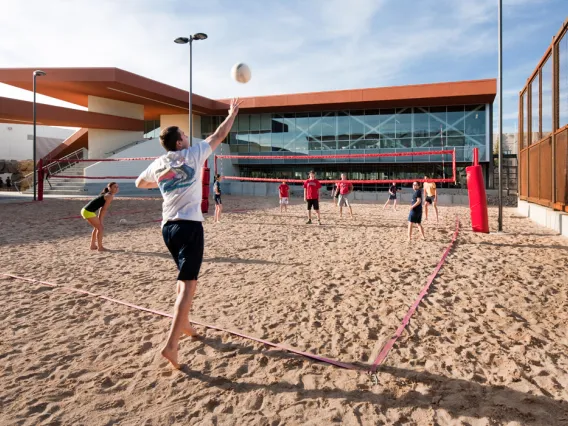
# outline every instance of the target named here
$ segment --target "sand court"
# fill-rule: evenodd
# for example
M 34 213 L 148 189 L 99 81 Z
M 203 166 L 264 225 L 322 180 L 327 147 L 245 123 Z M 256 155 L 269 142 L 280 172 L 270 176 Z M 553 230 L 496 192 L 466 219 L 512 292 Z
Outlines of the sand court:
M 205 221 L 205 258 L 192 312 L 192 318 L 366 368 L 372 363 L 381 347 L 393 334 L 440 259 L 454 232 L 456 214 L 462 227 L 455 246 L 410 323 L 379 370 L 379 384 L 374 386 L 365 374 L 332 367 L 218 331 L 196 327 L 205 336 L 201 342 L 181 341 L 180 350 L 181 372 L 172 371 L 158 354 L 170 320 L 98 299 L 0 276 L 0 294 L 5 303 L 1 343 L 3 415 L 7 424 L 92 423 L 92 412 L 100 413 L 94 424 L 147 422 L 161 424 L 183 418 L 197 424 L 317 424 L 337 421 L 346 424 L 404 423 L 537 424 L 568 421 L 567 289 L 564 265 L 568 265 L 568 242 L 515 215 L 514 210 L 505 210 L 506 234 L 479 235 L 470 232 L 468 209 L 460 207 L 441 207 L 439 225 L 425 221 L 426 241 L 406 242 L 406 207 L 383 212 L 380 204 L 354 204 L 355 219 L 341 218 L 331 201 L 322 202 L 322 226 L 305 224 L 305 206 L 294 198 L 287 214 L 280 214 L 277 200 L 223 196 L 226 210 L 219 225 Z M 88 251 L 90 227 L 80 219 L 56 220 L 77 214 L 85 200 L 47 200 L 40 205 L 1 205 L 3 259 L 0 271 L 72 287 L 171 313 L 175 295 L 176 268 L 163 242 L 159 226 L 161 200 L 117 199 L 105 224 L 107 253 Z M 492 224 L 497 211 L 491 209 Z

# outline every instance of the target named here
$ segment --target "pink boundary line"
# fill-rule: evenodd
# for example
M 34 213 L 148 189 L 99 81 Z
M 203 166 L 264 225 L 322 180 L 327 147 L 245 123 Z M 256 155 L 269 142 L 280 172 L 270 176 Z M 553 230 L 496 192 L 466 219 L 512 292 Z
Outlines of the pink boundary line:
M 318 361 L 334 365 L 341 368 L 360 371 L 364 369 L 353 364 L 345 363 L 311 353 L 302 351 L 298 349 L 272 342 L 252 336 L 247 335 L 238 331 L 227 329 L 196 321 L 190 321 L 193 323 L 211 329 L 227 333 L 257 342 L 262 344 L 309 358 Z M 147 308 L 106 296 L 75 288 L 56 284 L 40 280 L 26 278 L 11 274 L 1 273 L 1 275 L 24 281 L 39 283 L 55 288 L 59 288 L 68 291 L 87 295 L 93 297 L 102 299 L 138 310 L 147 312 L 165 317 L 172 318 L 172 314 Z
M 400 325 L 397 329 L 393 337 L 386 342 L 371 367 L 370 371 L 372 374 L 376 373 L 377 369 L 385 360 L 390 351 L 410 321 L 410 319 L 416 310 L 418 306 L 427 293 L 430 287 L 440 270 L 454 245 L 459 233 L 459 219 L 456 215 L 456 227 L 451 242 L 445 250 L 441 258 L 433 272 L 429 276 L 426 284 L 422 289 L 418 297 L 408 310 Z

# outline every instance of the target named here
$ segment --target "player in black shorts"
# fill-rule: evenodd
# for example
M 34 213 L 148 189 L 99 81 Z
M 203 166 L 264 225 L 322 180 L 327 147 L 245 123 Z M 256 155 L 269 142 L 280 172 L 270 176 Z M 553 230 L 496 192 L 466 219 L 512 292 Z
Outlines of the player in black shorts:
M 397 193 L 400 189 L 397 187 L 395 182 L 393 182 L 391 186 L 389 188 L 389 197 L 383 207 L 383 211 L 384 210 L 392 199 L 393 202 L 393 207 L 396 212 L 397 197 Z
M 222 209 L 221 190 L 220 183 L 222 180 L 222 176 L 218 173 L 214 178 L 214 183 L 213 187 L 214 191 L 215 209 L 214 221 L 216 223 L 220 222 L 220 220 Z
M 422 218 L 422 192 L 418 183 L 414 181 L 413 186 L 414 191 L 412 199 L 412 203 L 410 207 L 408 219 L 408 241 L 411 241 L 413 224 L 417 225 L 423 237 L 425 240 L 425 236 L 423 228 L 421 224 Z

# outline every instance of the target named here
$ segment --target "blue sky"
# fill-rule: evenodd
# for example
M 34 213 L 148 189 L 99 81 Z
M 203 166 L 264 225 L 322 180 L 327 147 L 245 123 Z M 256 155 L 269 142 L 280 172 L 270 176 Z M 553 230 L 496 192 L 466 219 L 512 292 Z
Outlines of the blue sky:
M 49 0 L 22 0 L 4 4 L 0 22 L 3 34 L 0 50 L 0 67 L 79 67 L 114 66 L 188 90 L 187 47 L 176 45 L 172 42 L 175 37 L 199 31 L 206 32 L 210 39 L 194 44 L 194 92 L 208 97 L 219 98 L 440 82 L 497 77 L 497 0 L 491 0 L 225 0 L 190 1 L 184 0 Z M 516 131 L 517 94 L 568 14 L 568 0 L 504 0 L 504 114 L 506 131 Z M 240 85 L 229 78 L 232 64 L 243 61 L 250 65 L 254 77 L 247 85 Z M 31 94 L 0 84 L 0 96 L 31 100 Z M 41 96 L 40 102 L 64 104 Z

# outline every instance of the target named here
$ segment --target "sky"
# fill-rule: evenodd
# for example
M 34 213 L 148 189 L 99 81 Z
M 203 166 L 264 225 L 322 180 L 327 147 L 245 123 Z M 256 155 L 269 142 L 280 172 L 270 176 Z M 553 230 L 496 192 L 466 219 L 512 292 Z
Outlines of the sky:
M 209 39 L 193 43 L 193 92 L 211 98 L 221 98 L 335 90 L 493 78 L 497 77 L 497 0 L 209 0 L 200 2 L 183 0 L 19 0 L 3 2 L 0 18 L 0 67 L 116 67 L 168 84 L 188 90 L 188 46 L 173 44 L 174 38 L 198 32 L 207 32 Z M 518 94 L 568 14 L 568 0 L 503 0 L 503 101 L 504 132 L 516 132 Z M 246 62 L 252 70 L 252 80 L 244 86 L 230 79 L 230 69 L 237 62 Z M 31 93 L 0 84 L 0 96 L 31 100 Z M 38 102 L 67 106 L 71 105 L 39 95 Z

